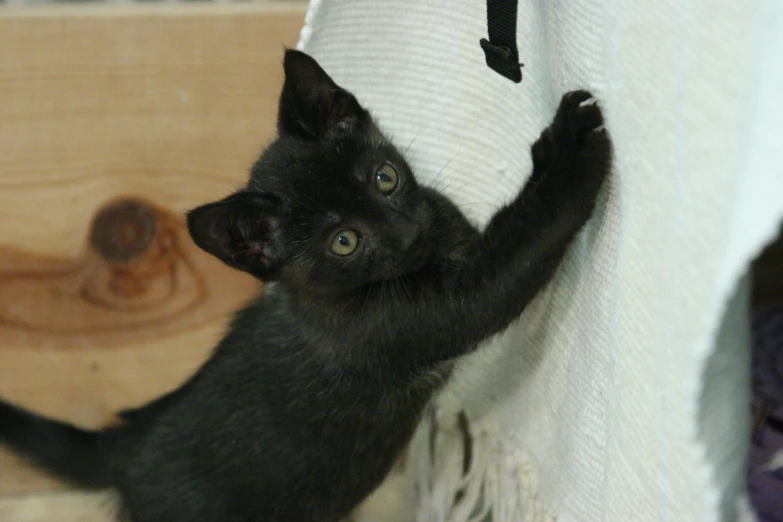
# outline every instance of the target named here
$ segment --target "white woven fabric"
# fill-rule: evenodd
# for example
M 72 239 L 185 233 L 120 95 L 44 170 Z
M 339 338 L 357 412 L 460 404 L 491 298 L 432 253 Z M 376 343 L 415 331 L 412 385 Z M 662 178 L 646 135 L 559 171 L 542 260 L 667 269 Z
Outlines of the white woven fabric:
M 406 153 L 420 179 L 443 190 L 480 226 L 523 185 L 530 168 L 529 145 L 548 123 L 563 92 L 586 87 L 600 98 L 615 145 L 615 168 L 595 216 L 572 249 L 553 283 L 510 330 L 466 361 L 439 402 L 440 416 L 422 427 L 409 462 L 418 491 L 415 516 L 422 522 L 481 521 L 489 511 L 494 522 L 550 520 L 596 522 L 729 520 L 744 482 L 749 387 L 745 284 L 737 286 L 749 260 L 774 233 L 783 213 L 783 3 L 776 0 L 590 0 L 520 1 L 517 39 L 526 78 L 516 85 L 487 69 L 477 40 L 486 35 L 484 0 L 322 0 L 312 2 L 300 47 L 316 56 L 337 81 L 357 94 Z M 474 440 L 470 473 L 462 478 L 462 443 L 451 414 L 465 408 Z M 439 424 L 434 465 L 429 455 L 428 431 Z

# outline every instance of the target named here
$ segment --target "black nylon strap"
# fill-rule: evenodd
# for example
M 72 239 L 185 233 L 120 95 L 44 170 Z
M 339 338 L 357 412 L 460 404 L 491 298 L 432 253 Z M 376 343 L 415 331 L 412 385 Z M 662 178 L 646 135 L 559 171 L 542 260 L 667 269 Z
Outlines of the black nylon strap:
M 522 75 L 516 40 L 517 8 L 518 0 L 487 0 L 487 20 L 489 40 L 481 38 L 480 43 L 484 51 L 487 65 L 496 72 L 516 83 L 522 82 Z

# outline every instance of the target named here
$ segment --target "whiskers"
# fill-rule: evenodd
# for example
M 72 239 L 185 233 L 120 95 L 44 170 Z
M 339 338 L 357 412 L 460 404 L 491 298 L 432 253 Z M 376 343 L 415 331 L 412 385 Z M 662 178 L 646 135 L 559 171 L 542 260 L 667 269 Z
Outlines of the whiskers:
M 454 158 L 448 160 L 444 165 L 436 174 L 428 184 L 430 188 L 439 192 L 442 191 L 443 187 L 444 179 L 441 177 L 446 170 L 451 164 L 454 159 Z
M 404 157 L 405 156 L 406 156 L 408 151 L 410 148 L 418 138 L 425 129 L 424 128 L 420 128 L 418 132 L 415 134 L 413 138 L 405 148 L 402 153 Z

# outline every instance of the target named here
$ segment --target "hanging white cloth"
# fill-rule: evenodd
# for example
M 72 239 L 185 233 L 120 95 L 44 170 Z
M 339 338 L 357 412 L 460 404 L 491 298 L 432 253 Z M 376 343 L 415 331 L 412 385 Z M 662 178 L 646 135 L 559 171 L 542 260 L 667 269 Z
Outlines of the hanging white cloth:
M 494 522 L 556 520 L 560 522 L 697 521 L 732 520 L 742 499 L 749 420 L 749 351 L 746 319 L 747 286 L 742 277 L 750 260 L 773 235 L 783 213 L 783 3 L 775 0 L 655 0 L 592 0 L 520 1 L 517 40 L 525 79 L 516 85 L 487 68 L 478 41 L 486 35 L 486 3 L 479 0 L 316 0 L 311 3 L 300 47 L 314 55 L 341 85 L 354 92 L 405 152 L 420 180 L 444 191 L 480 226 L 521 188 L 530 170 L 529 146 L 552 117 L 560 96 L 569 89 L 588 88 L 600 99 L 615 146 L 615 168 L 593 220 L 577 240 L 553 282 L 515 325 L 464 362 L 439 401 L 437 419 L 423 423 L 407 463 L 416 492 L 413 516 L 421 522 L 481 522 L 490 511 Z M 463 437 L 453 418 L 464 409 L 473 437 L 469 475 L 462 477 Z M 429 431 L 437 427 L 434 462 L 430 457 Z

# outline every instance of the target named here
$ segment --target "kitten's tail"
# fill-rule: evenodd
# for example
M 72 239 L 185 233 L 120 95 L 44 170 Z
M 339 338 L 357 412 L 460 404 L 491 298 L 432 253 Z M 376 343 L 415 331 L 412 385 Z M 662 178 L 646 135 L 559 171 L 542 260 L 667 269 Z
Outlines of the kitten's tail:
M 55 420 L 45 418 L 0 400 L 0 442 L 38 466 L 59 476 L 75 485 L 88 488 L 102 488 L 111 486 L 110 474 L 107 463 L 102 457 L 99 448 L 100 431 L 91 431 L 83 430 Z

